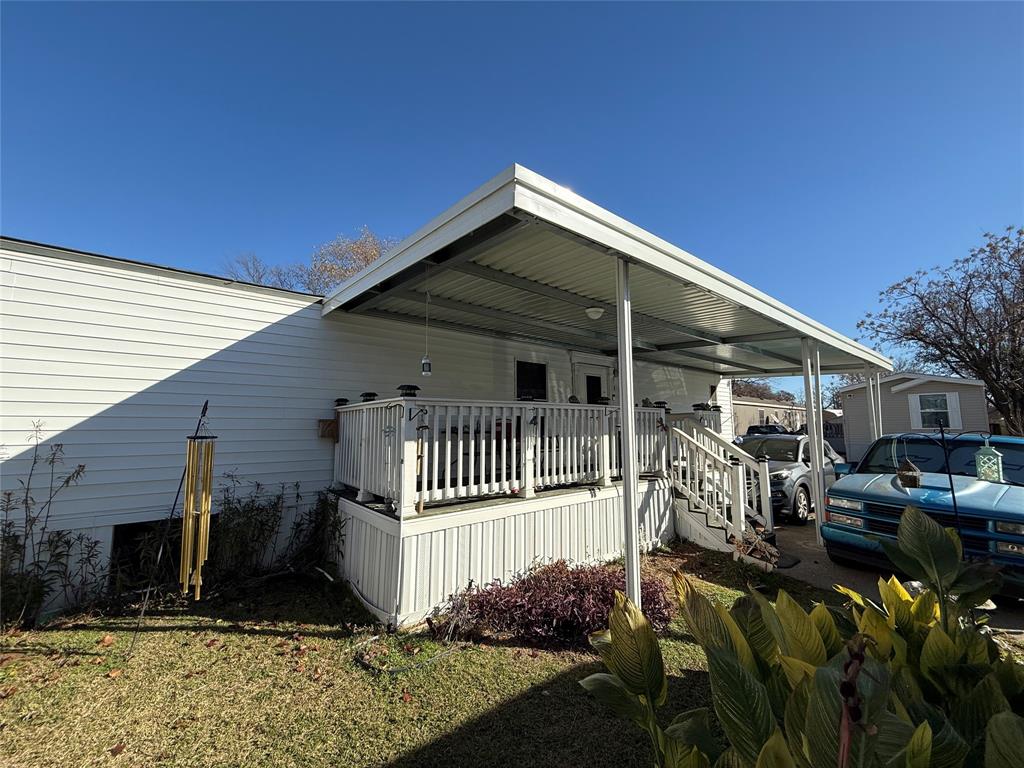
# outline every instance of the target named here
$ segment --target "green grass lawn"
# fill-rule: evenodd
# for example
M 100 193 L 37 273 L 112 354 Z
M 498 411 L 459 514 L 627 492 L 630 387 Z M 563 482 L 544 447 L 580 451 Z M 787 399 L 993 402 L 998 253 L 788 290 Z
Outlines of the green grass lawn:
M 575 682 L 600 668 L 595 655 L 583 652 L 553 652 L 506 644 L 441 646 L 422 634 L 399 634 L 365 642 L 379 631 L 347 592 L 297 580 L 263 584 L 246 597 L 219 598 L 146 617 L 133 656 L 127 657 L 134 618 L 76 618 L 36 631 L 3 637 L 0 647 L 0 763 L 9 766 L 365 766 L 650 766 L 647 737 L 592 702 Z M 802 583 L 753 571 L 722 555 L 684 546 L 648 559 L 644 569 L 664 576 L 680 566 L 712 597 L 730 604 L 747 581 L 785 588 L 808 607 L 812 600 L 837 600 Z M 663 649 L 670 676 L 670 699 L 663 711 L 665 722 L 680 711 L 709 703 L 704 657 L 676 618 L 663 635 Z M 414 666 L 443 653 L 437 660 L 393 674 L 370 671 L 355 659 L 364 653 L 375 668 Z

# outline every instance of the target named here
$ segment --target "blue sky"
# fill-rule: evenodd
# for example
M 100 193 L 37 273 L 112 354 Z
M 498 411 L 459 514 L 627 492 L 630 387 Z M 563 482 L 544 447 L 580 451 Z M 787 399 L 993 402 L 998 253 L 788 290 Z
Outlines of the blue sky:
M 911 271 L 962 256 L 984 233 L 1024 219 L 1024 3 L 866 3 L 588 5 L 114 4 L 6 4 L 2 5 L 0 225 L 4 234 L 214 273 L 228 257 L 248 250 L 277 263 L 303 260 L 315 244 L 366 225 L 385 235 L 404 236 L 513 161 L 527 165 L 847 334 L 874 303 L 878 290 Z

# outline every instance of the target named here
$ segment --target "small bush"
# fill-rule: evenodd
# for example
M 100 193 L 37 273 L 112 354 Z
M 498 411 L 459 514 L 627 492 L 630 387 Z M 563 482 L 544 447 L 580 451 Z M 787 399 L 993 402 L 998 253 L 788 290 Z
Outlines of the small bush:
M 473 587 L 452 596 L 440 612 L 440 619 L 430 623 L 436 632 L 449 638 L 487 634 L 507 635 L 529 644 L 560 647 L 585 646 L 589 634 L 603 628 L 615 600 L 615 592 L 625 590 L 625 575 L 622 567 L 613 565 L 573 566 L 562 559 L 551 564 L 535 567 L 508 583 L 495 582 L 482 587 Z M 662 583 L 655 579 L 642 579 L 641 594 L 644 612 L 656 630 L 668 625 L 671 609 Z

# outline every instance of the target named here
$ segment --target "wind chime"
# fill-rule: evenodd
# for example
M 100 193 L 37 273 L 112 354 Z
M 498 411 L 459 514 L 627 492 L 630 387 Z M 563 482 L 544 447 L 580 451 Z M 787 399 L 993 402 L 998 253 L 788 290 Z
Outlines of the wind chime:
M 201 570 L 208 557 L 212 495 L 215 435 L 198 434 L 187 438 L 186 463 L 184 482 L 182 525 L 182 541 L 179 578 L 183 594 L 187 594 L 191 586 L 194 591 L 194 599 L 200 600 L 202 583 Z

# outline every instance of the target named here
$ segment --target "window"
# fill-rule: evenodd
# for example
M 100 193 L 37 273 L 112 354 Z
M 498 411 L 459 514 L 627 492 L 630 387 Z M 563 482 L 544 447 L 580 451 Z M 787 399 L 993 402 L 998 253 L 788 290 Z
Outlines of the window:
M 894 474 L 904 459 L 908 459 L 924 473 L 945 473 L 947 469 L 943 448 L 936 439 L 914 436 L 907 438 L 893 438 L 876 441 L 857 467 L 857 473 L 878 474 Z M 977 437 L 953 438 L 948 444 L 949 454 L 949 470 L 955 475 L 975 477 L 977 472 L 975 454 L 983 443 Z M 1004 441 L 993 446 L 1003 454 L 1004 477 L 1011 483 L 1024 484 L 1024 448 Z
M 809 465 L 811 460 L 810 451 L 810 446 L 809 442 L 803 442 L 801 446 L 800 457 L 800 461 L 804 463 Z
M 516 361 L 516 400 L 547 400 L 547 383 L 546 364 L 521 361 Z
M 935 430 L 940 426 L 950 429 L 962 429 L 958 396 L 956 392 L 943 393 L 909 394 L 911 425 L 913 429 Z

